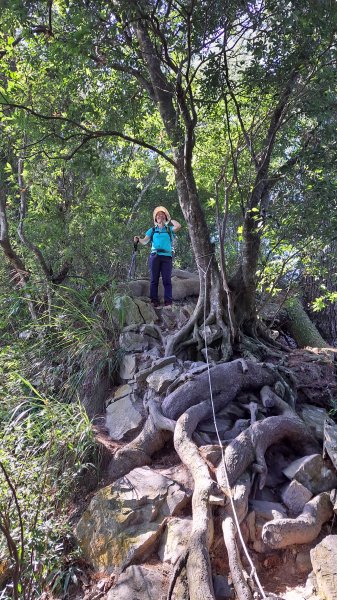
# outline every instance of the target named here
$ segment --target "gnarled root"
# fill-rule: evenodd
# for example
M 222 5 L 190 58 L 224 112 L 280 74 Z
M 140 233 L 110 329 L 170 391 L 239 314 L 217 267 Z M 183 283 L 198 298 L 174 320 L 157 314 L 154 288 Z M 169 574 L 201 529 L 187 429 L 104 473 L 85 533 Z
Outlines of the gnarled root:
M 195 484 L 192 500 L 192 509 L 193 521 L 192 532 L 188 548 L 188 557 L 186 566 L 189 588 L 190 600 L 214 600 L 214 595 L 209 554 L 209 549 L 213 535 L 213 523 L 210 502 L 210 496 L 219 494 L 216 484 L 211 478 L 207 467 L 191 437 L 198 423 L 208 411 L 208 402 L 204 402 L 187 410 L 178 420 L 175 428 L 174 441 L 175 448 L 182 461 L 189 469 L 193 477 Z
M 175 428 L 176 422 L 164 416 L 161 410 L 160 402 L 152 399 L 148 403 L 149 414 L 152 418 L 154 424 L 158 429 L 163 430 L 174 432 Z
M 233 504 L 228 499 L 226 509 L 220 509 L 220 515 L 222 519 L 222 528 L 224 540 L 228 555 L 230 570 L 234 587 L 239 600 L 252 600 L 253 596 L 250 588 L 244 578 L 242 565 L 236 539 L 237 529 L 233 514 L 233 506 L 235 510 L 238 524 L 242 522 L 246 515 L 248 510 L 248 503 L 251 486 L 251 481 L 248 473 L 244 473 L 230 492 Z M 223 468 L 217 472 L 218 482 L 222 488 L 227 488 L 227 484 Z
M 253 600 L 253 596 L 251 591 L 243 576 L 243 570 L 239 553 L 235 537 L 236 537 L 236 528 L 232 517 L 227 514 L 223 514 L 222 528 L 224 539 L 228 554 L 230 570 L 234 586 L 238 600 Z
M 234 484 L 240 475 L 256 460 L 256 469 L 260 474 L 260 490 L 264 487 L 267 474 L 267 470 L 264 455 L 268 447 L 284 438 L 295 440 L 301 439 L 303 449 L 310 447 L 310 453 L 317 451 L 317 444 L 305 425 L 296 415 L 287 414 L 278 416 L 272 416 L 260 421 L 256 422 L 243 432 L 228 445 L 225 451 L 225 460 L 230 487 Z M 218 468 L 220 470 L 224 467 L 220 464 Z
M 173 354 L 177 354 L 179 348 L 179 344 L 186 339 L 192 329 L 193 329 L 194 325 L 198 320 L 202 312 L 203 304 L 203 297 L 200 293 L 199 298 L 193 313 L 190 318 L 184 326 L 174 335 L 169 337 L 165 349 L 165 356 L 170 356 Z
M 210 372 L 215 408 L 216 411 L 233 401 L 238 393 L 244 390 L 257 390 L 266 385 L 273 385 L 278 378 L 277 372 L 269 368 L 263 364 L 258 364 L 251 361 L 246 361 L 245 364 L 248 368 L 243 370 L 242 361 L 239 359 L 228 363 L 220 363 L 211 368 Z M 210 398 L 208 372 L 206 371 L 188 381 L 170 394 L 164 400 L 162 406 L 163 413 L 166 417 L 176 420 L 190 407 L 199 403 L 201 399 Z M 210 403 L 209 405 L 209 414 L 212 413 Z
M 323 524 L 329 520 L 333 514 L 332 506 L 328 492 L 323 492 L 306 503 L 302 512 L 296 519 L 285 518 L 267 522 L 263 527 L 262 532 L 262 539 L 265 544 L 274 549 L 284 548 L 290 545 L 310 543 L 318 536 Z
M 135 468 L 151 464 L 151 456 L 157 451 L 161 449 L 172 436 L 171 432 L 157 427 L 153 418 L 150 413 L 142 430 L 136 438 L 128 444 L 116 452 L 111 461 L 108 468 L 108 479 L 112 482 L 126 474 Z
M 279 413 L 293 415 L 296 413 L 291 406 L 277 395 L 269 386 L 263 386 L 260 392 L 260 396 L 263 406 L 267 408 L 275 408 Z

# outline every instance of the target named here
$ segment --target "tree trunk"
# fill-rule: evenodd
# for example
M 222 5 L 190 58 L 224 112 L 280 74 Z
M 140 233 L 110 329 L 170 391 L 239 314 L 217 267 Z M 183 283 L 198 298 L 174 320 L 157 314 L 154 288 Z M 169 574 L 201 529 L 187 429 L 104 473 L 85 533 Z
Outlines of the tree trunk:
M 306 313 L 299 299 L 298 298 L 294 298 L 287 301 L 285 307 L 289 316 L 289 329 L 290 333 L 294 338 L 299 347 L 304 348 L 305 346 L 323 348 L 328 346 L 328 344 L 322 337 L 314 324 Z
M 179 82 L 179 72 L 177 76 L 176 88 L 172 85 L 162 68 L 162 63 L 157 49 L 154 45 L 148 31 L 148 23 L 140 12 L 137 4 L 132 3 L 132 8 L 136 11 L 138 18 L 134 27 L 145 67 L 148 73 L 152 88 L 151 98 L 157 104 L 164 127 L 171 143 L 172 150 L 175 166 L 175 178 L 178 197 L 181 208 L 189 230 L 193 252 L 197 263 L 200 280 L 200 295 L 198 307 L 190 321 L 187 329 L 184 329 L 184 336 L 197 324 L 202 312 L 202 308 L 206 307 L 209 322 L 215 321 L 220 322 L 224 332 L 224 346 L 228 354 L 229 336 L 228 331 L 224 323 L 225 298 L 220 281 L 220 276 L 211 241 L 209 231 L 199 198 L 192 165 L 192 157 L 194 142 L 194 130 L 196 123 L 196 116 L 186 102 L 185 94 Z M 180 331 L 168 346 L 167 353 L 173 353 L 176 342 L 182 337 Z
M 303 281 L 304 299 L 304 306 L 310 317 L 320 333 L 327 342 L 332 345 L 337 346 L 337 302 L 330 301 L 328 300 L 320 311 L 314 312 L 312 308 L 313 301 L 320 297 L 325 295 L 324 292 L 337 293 L 337 283 L 335 261 L 337 246 L 336 241 L 333 241 L 325 251 L 321 253 L 319 258 L 322 266 L 325 270 L 325 274 L 324 278 L 318 279 L 312 276 L 306 276 Z M 322 290 L 322 284 L 325 286 Z
M 22 288 L 24 288 L 29 279 L 29 273 L 26 268 L 24 263 L 17 253 L 14 250 L 11 244 L 9 233 L 6 209 L 6 191 L 4 186 L 0 184 L 0 245 L 2 248 L 5 256 L 14 270 L 15 276 L 10 278 L 18 285 Z M 29 294 L 25 293 L 28 305 L 28 307 L 32 320 L 36 320 L 37 316 L 34 304 L 30 298 Z
M 3 249 L 4 254 L 15 271 L 16 275 L 15 279 L 17 283 L 24 287 L 29 278 L 29 274 L 22 260 L 12 247 L 9 236 L 6 208 L 6 191 L 2 185 L 0 188 L 0 244 Z

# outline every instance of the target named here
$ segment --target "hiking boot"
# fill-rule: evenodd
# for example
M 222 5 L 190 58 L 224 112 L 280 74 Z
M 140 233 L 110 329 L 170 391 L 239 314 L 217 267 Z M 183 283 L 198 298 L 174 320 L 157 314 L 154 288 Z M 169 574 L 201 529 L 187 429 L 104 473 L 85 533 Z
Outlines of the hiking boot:
M 151 300 L 151 302 L 152 306 L 156 308 L 160 306 L 160 305 L 159 301 L 153 300 Z
M 164 307 L 172 307 L 172 301 L 165 301 L 164 305 L 166 306 Z

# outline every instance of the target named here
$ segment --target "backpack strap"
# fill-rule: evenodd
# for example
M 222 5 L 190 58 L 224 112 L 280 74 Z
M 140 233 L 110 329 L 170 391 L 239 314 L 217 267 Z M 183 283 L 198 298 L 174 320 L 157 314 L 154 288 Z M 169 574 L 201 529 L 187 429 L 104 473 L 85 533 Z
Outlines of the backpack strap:
M 152 245 L 152 243 L 155 230 L 155 225 L 154 227 L 153 225 L 152 230 L 150 237 L 150 241 Z
M 171 244 L 172 244 L 172 232 L 169 226 L 167 225 L 165 225 L 166 230 L 169 235 Z

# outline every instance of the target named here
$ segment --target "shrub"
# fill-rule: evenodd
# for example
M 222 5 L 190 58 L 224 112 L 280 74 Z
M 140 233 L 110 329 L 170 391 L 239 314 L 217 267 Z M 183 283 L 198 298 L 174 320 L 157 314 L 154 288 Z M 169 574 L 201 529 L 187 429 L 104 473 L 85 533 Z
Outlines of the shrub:
M 69 581 L 69 573 L 65 573 L 62 556 L 71 536 L 67 508 L 70 499 L 73 495 L 80 478 L 86 469 L 92 468 L 92 459 L 95 453 L 95 443 L 91 425 L 83 408 L 78 403 L 66 404 L 42 397 L 27 381 L 21 379 L 21 384 L 26 390 L 25 397 L 18 398 L 15 410 L 1 413 L 0 437 L 0 557 L 6 557 L 10 575 L 4 585 L 1 598 L 13 597 L 28 600 L 38 597 L 47 586 L 56 591 Z

